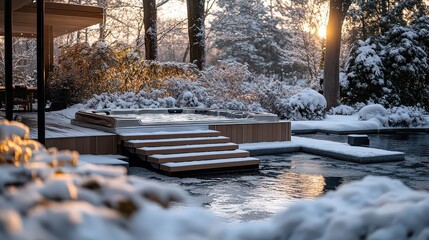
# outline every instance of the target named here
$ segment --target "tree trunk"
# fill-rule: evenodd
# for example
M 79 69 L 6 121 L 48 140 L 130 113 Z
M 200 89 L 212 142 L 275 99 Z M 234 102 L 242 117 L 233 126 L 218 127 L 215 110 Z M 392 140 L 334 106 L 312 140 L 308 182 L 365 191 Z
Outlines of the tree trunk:
M 200 70 L 204 68 L 205 62 L 205 38 L 204 15 L 204 6 L 205 0 L 187 0 L 188 22 L 188 30 L 190 49 L 190 62 L 195 63 Z
M 144 0 L 144 17 L 145 39 L 145 52 L 146 60 L 156 60 L 157 58 L 157 17 L 156 0 Z
M 99 41 L 105 41 L 106 35 L 106 28 L 107 8 L 106 0 L 97 0 L 97 5 L 103 8 L 103 18 L 102 23 L 99 24 Z
M 340 63 L 339 63 L 341 43 L 341 34 L 343 21 L 351 2 L 350 0 L 330 0 L 330 7 L 329 18 L 327 28 L 326 51 L 325 59 L 324 64 L 324 71 L 323 94 L 326 99 L 327 103 L 327 109 L 331 108 L 338 105 L 339 101 L 340 90 L 339 83 L 339 71 Z

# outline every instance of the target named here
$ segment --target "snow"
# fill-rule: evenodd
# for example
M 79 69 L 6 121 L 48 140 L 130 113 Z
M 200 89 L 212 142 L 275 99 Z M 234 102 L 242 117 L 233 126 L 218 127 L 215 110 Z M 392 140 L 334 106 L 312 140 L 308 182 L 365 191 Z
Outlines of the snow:
M 170 162 L 161 164 L 164 166 L 171 167 L 175 167 L 194 166 L 211 164 L 219 164 L 237 162 L 238 162 L 259 161 L 259 159 L 250 157 L 246 157 L 244 158 L 229 158 L 225 159 L 205 160 L 198 161 L 178 162 Z
M 174 150 L 193 148 L 199 148 L 218 147 L 234 146 L 237 144 L 233 143 L 218 143 L 216 144 L 202 144 L 186 145 L 174 146 L 156 147 L 147 147 L 137 148 L 140 150 L 152 151 L 157 150 L 171 150 L 176 149 Z
M 205 152 L 188 153 L 172 154 L 156 154 L 149 156 L 152 158 L 162 159 L 179 158 L 183 158 L 201 156 L 207 156 L 229 154 L 245 153 L 248 151 L 240 150 L 232 150 L 230 151 L 225 151 Z
M 326 100 L 321 94 L 311 89 L 307 88 L 300 92 L 287 99 L 282 99 L 277 101 L 276 103 L 279 113 L 278 113 L 281 118 L 285 118 L 291 120 L 322 120 L 325 116 L 325 110 L 327 105 Z
M 290 149 L 293 151 L 301 151 L 318 155 L 326 156 L 342 160 L 363 163 L 394 161 L 404 160 L 404 153 L 395 151 L 388 151 L 380 149 L 365 147 L 351 146 L 346 143 L 341 143 L 329 141 L 312 139 L 304 137 L 299 137 L 293 136 L 291 141 L 281 142 L 272 142 L 250 143 L 240 144 L 239 148 L 247 151 L 269 149 L 284 149 L 285 153 Z
M 206 137 L 188 138 L 181 138 L 163 139 L 145 140 L 131 140 L 127 141 L 127 142 L 135 144 L 144 143 L 160 143 L 173 141 L 177 142 L 188 141 L 192 141 L 207 140 L 226 139 L 226 137 L 222 136 L 219 136 L 215 137 Z
M 325 119 L 317 121 L 291 121 L 292 128 L 292 132 L 313 132 L 318 131 L 335 132 L 339 132 L 368 131 L 379 130 L 381 127 L 379 123 L 374 121 L 362 121 L 358 120 L 358 115 L 345 116 L 339 115 L 327 115 Z
M 297 201 L 273 218 L 266 221 L 236 224 L 229 224 L 224 220 L 215 216 L 207 210 L 193 205 L 189 195 L 174 185 L 169 185 L 133 176 L 127 176 L 125 168 L 108 166 L 97 166 L 89 164 L 54 167 L 55 151 L 39 151 L 35 153 L 28 166 L 16 167 L 13 163 L 0 167 L 0 239 L 59 239 L 116 239 L 131 240 L 144 238 L 154 240 L 175 239 L 179 240 L 200 239 L 254 240 L 259 239 L 341 239 L 345 236 L 349 239 L 427 239 L 429 235 L 429 193 L 412 190 L 399 181 L 383 177 L 367 177 L 363 180 L 347 184 L 314 200 Z M 325 144 L 318 141 L 294 137 L 291 141 L 303 145 L 319 146 Z M 14 129 L 19 133 L 18 124 L 13 122 L 0 128 L 14 134 Z M 47 153 L 53 153 L 52 162 L 33 162 L 33 159 L 45 158 Z M 6 139 L 1 144 L 10 141 L 17 143 L 24 140 L 17 137 L 12 140 Z M 341 146 L 347 148 L 344 144 L 335 143 L 336 147 Z M 1 157 L 5 148 L 0 148 Z
M 359 120 L 375 120 L 379 122 L 381 127 L 382 126 L 388 126 L 388 112 L 384 107 L 379 104 L 371 104 L 373 105 L 368 105 L 364 107 L 358 112 Z

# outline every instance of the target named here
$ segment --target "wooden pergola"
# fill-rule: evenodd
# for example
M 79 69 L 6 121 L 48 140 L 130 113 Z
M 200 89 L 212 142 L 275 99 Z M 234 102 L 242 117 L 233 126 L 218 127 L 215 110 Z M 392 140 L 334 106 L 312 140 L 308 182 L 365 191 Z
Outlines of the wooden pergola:
M 5 36 L 5 76 L 6 98 L 6 118 L 12 120 L 13 101 L 12 64 L 12 37 L 16 37 L 37 38 L 37 49 L 38 93 L 37 95 L 39 104 L 38 111 L 38 121 L 39 141 L 44 142 L 45 120 L 44 122 L 45 110 L 45 72 L 47 73 L 53 63 L 53 48 L 54 38 L 103 22 L 103 8 L 98 7 L 59 3 L 48 1 L 38 0 L 34 3 L 33 0 L 0 0 L 0 35 Z

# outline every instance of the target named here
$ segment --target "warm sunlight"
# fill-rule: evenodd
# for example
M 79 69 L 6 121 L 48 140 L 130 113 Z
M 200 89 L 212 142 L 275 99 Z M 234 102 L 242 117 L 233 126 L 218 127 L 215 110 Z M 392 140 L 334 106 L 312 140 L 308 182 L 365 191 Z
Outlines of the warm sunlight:
M 317 33 L 320 38 L 326 38 L 327 28 L 329 13 L 329 7 L 328 3 L 326 3 L 322 5 L 321 6 L 319 18 Z

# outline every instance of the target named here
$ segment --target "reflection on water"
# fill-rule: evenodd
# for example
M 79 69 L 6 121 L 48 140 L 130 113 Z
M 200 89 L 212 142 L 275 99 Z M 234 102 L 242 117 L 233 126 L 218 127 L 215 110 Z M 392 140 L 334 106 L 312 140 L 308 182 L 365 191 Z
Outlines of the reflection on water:
M 429 160 L 428 156 L 429 142 L 428 135 L 411 134 L 413 135 L 371 135 L 371 146 L 381 148 L 402 151 L 406 151 L 406 160 L 401 162 L 373 164 L 357 164 L 304 153 L 297 153 L 272 156 L 260 156 L 261 162 L 260 172 L 252 173 L 209 175 L 192 178 L 177 178 L 160 175 L 145 169 L 133 167 L 129 169 L 130 174 L 177 184 L 194 196 L 198 205 L 206 207 L 216 214 L 234 222 L 239 222 L 265 219 L 287 208 L 290 204 L 298 199 L 312 199 L 321 195 L 328 191 L 335 189 L 342 184 L 355 180 L 361 179 L 368 175 L 387 176 L 398 179 L 413 188 L 421 190 L 429 190 Z M 335 140 L 345 142 L 348 136 L 328 135 L 316 135 L 315 138 Z
M 279 190 L 289 194 L 291 197 L 298 198 L 314 198 L 324 193 L 325 180 L 323 176 L 319 175 L 297 174 L 299 173 L 286 172 L 277 177 L 278 185 Z

